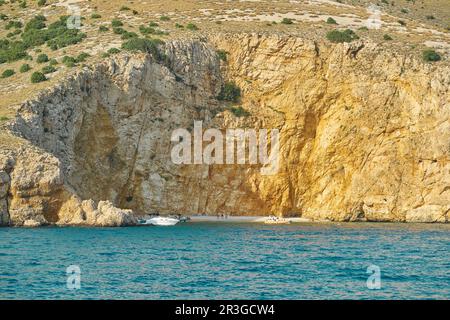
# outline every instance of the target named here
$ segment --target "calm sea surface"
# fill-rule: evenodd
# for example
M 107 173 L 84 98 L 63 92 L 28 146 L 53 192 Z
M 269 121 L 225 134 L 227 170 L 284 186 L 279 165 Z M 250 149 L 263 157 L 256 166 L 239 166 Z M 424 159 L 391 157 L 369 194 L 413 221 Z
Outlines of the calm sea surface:
M 273 226 L 245 223 L 186 223 L 171 227 L 92 228 L 44 228 L 34 229 L 0 228 L 0 299 L 387 299 L 450 299 L 450 225 L 371 224 L 296 224 L 285 226 Z M 76 265 L 81 269 L 80 290 L 67 289 L 67 266 Z M 367 284 L 369 265 L 380 268 L 381 289 L 369 291 Z

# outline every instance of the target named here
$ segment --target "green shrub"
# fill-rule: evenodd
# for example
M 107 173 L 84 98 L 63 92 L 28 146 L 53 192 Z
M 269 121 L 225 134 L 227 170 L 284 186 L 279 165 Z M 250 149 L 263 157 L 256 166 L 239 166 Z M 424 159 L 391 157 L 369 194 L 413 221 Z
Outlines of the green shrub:
M 102 25 L 102 26 L 99 27 L 99 31 L 101 32 L 105 32 L 109 31 L 109 27 L 108 29 L 107 27 Z
M 106 52 L 109 54 L 116 54 L 121 52 L 121 50 L 117 48 L 111 48 Z
M 192 23 L 188 23 L 186 26 L 187 29 L 193 31 L 199 30 L 199 29 L 196 25 Z
M 54 66 L 48 65 L 49 66 L 44 66 L 42 69 L 42 73 L 47 74 L 55 72 L 57 70 Z
M 10 77 L 15 74 L 15 71 L 11 69 L 7 69 L 1 74 L 1 78 L 6 78 Z
M 6 36 L 9 38 L 11 38 L 17 35 L 22 33 L 23 32 L 19 29 L 15 29 L 13 32 L 9 32 Z
M 30 29 L 21 35 L 23 43 L 29 48 L 42 45 L 43 44 L 49 39 L 48 35 L 46 31 L 47 30 L 42 30 Z
M 233 114 L 234 116 L 239 117 L 245 117 L 250 115 L 250 112 L 249 112 L 240 106 L 238 107 L 231 107 L 230 110 Z
M 27 71 L 31 70 L 31 68 L 29 64 L 24 64 L 20 67 L 19 71 L 22 73 L 29 72 Z
M 24 29 L 24 32 L 26 32 L 32 29 L 40 30 L 46 27 L 45 20 L 46 22 L 46 18 L 45 17 L 41 15 L 37 15 L 27 22 Z
M 384 34 L 383 39 L 387 41 L 393 40 L 393 39 L 390 35 L 386 34 Z
M 26 50 L 27 48 L 26 46 L 23 42 L 19 41 L 10 41 L 6 39 L 2 39 L 4 40 L 0 40 L 0 63 L 11 62 L 24 58 L 27 56 Z
M 235 103 L 239 101 L 241 94 L 241 89 L 233 82 L 229 82 L 225 83 L 220 92 L 217 98 L 221 101 L 226 101 L 235 102 Z
M 440 61 L 441 59 L 441 57 L 436 51 L 429 49 L 425 50 L 424 50 L 422 54 L 423 58 L 424 61 L 429 62 L 433 62 Z
M 217 54 L 220 60 L 225 61 L 227 61 L 227 58 L 228 52 L 227 52 L 223 50 L 219 50 L 218 49 Z
M 168 33 L 161 30 L 156 29 L 152 27 L 148 27 L 141 25 L 139 28 L 141 34 L 146 35 L 150 34 L 155 35 L 163 35 Z
M 293 24 L 293 20 L 289 18 L 283 18 L 281 22 L 283 24 L 289 25 Z
M 184 26 L 178 23 L 177 24 L 176 22 L 175 27 L 180 29 L 184 28 Z
M 123 23 L 118 19 L 113 19 L 111 22 L 112 27 L 119 27 L 123 26 Z
M 10 20 L 12 21 L 10 21 L 6 24 L 5 29 L 8 30 L 12 28 L 22 28 L 23 26 L 22 22 L 18 21 Z
M 122 49 L 129 51 L 139 51 L 151 54 L 156 60 L 161 62 L 166 58 L 159 50 L 159 45 L 162 44 L 162 41 L 157 39 L 132 38 L 122 44 Z
M 121 27 L 113 27 L 113 32 L 116 34 L 123 34 L 127 32 L 126 30 Z
M 359 38 L 352 30 L 348 29 L 341 31 L 337 30 L 333 30 L 329 32 L 328 32 L 326 36 L 329 41 L 336 43 L 350 42 L 354 40 Z
M 0 121 L 5 121 L 9 120 L 9 118 L 5 116 L 1 116 L 0 119 Z
M 65 65 L 66 62 L 71 61 L 75 62 L 75 58 L 68 56 L 64 56 L 62 59 L 62 63 L 64 63 Z
M 82 33 L 77 29 L 69 29 L 68 30 L 66 26 L 62 28 L 60 28 L 61 31 L 62 32 L 52 39 L 48 41 L 47 40 L 47 45 L 54 50 L 60 48 L 66 47 L 70 45 L 76 44 L 80 42 L 85 38 L 86 38 L 86 34 Z
M 3 50 L 8 48 L 10 44 L 10 41 L 6 39 L 0 39 L 0 50 Z
M 76 62 L 76 58 L 68 56 L 64 56 L 62 59 L 62 63 L 68 67 L 73 67 L 75 66 L 77 61 Z
M 93 19 L 97 19 L 101 18 L 101 15 L 97 13 L 93 13 L 92 15 L 91 13 L 91 18 Z
M 26 1 L 23 1 L 19 3 L 19 7 L 22 8 L 26 8 L 27 6 L 27 5 Z
M 336 20 L 331 17 L 329 17 L 326 22 L 328 23 L 326 24 L 333 24 L 337 25 L 337 24 Z
M 59 20 L 49 25 L 47 29 L 38 29 L 31 27 L 33 26 L 42 26 L 42 23 L 37 20 L 33 23 L 29 29 L 25 31 L 22 35 L 22 39 L 24 43 L 27 47 L 32 47 L 41 45 L 47 42 L 47 45 L 53 50 L 64 47 L 81 42 L 86 36 L 86 34 L 82 33 L 77 29 L 67 29 L 67 22 L 68 16 L 61 16 Z
M 130 8 L 126 6 L 122 6 L 119 10 L 120 11 L 127 11 L 132 10 Z
M 8 19 L 8 16 L 6 14 L 2 13 L 0 13 L 0 20 L 4 20 L 3 21 Z
M 91 56 L 87 53 L 83 52 L 81 53 L 76 57 L 76 61 L 77 63 L 82 62 L 83 62 L 88 58 Z
M 36 59 L 36 62 L 39 63 L 44 63 L 49 61 L 48 56 L 45 54 L 39 54 Z
M 57 60 L 53 58 L 49 60 L 49 65 L 52 65 L 53 66 L 58 64 Z
M 160 19 L 162 21 L 169 21 L 170 19 L 170 17 L 166 16 L 161 16 Z
M 46 76 L 41 72 L 33 72 L 33 74 L 31 76 L 31 82 L 33 83 L 37 83 L 42 82 L 47 80 Z
M 39 0 L 37 3 L 39 7 L 45 6 L 46 4 L 46 0 Z
M 141 25 L 139 28 L 139 30 L 143 35 L 152 34 L 156 31 L 155 30 L 153 27 L 148 27 Z
M 126 32 L 122 33 L 121 39 L 124 40 L 125 40 L 138 37 L 138 36 L 135 32 L 131 32 L 125 31 Z
M 157 23 L 152 21 L 152 22 L 149 23 L 149 27 L 157 27 L 160 25 Z
M 66 67 L 67 67 L 71 68 L 76 66 L 76 63 L 72 61 L 69 61 L 65 63 Z

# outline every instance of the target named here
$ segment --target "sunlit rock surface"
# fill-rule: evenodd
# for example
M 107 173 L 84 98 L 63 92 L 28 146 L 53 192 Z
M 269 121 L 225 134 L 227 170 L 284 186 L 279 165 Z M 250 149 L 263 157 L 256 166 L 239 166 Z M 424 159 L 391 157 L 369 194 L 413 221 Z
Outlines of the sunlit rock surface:
M 1 224 L 24 225 L 29 219 L 42 224 L 115 226 L 134 224 L 137 216 L 152 213 L 263 215 L 299 216 L 315 220 L 358 221 L 447 222 L 450 209 L 450 110 L 449 93 L 450 73 L 447 66 L 441 69 L 380 49 L 374 43 L 358 41 L 351 44 L 332 45 L 290 36 L 268 36 L 257 34 L 220 34 L 204 42 L 183 40 L 167 42 L 163 49 L 168 58 L 163 64 L 144 54 L 130 55 L 120 54 L 100 64 L 84 69 L 49 91 L 43 92 L 36 101 L 26 101 L 19 110 L 10 130 L 30 142 L 8 152 L 0 150 L 0 182 L 0 220 Z M 280 154 L 279 171 L 273 175 L 261 175 L 259 165 L 176 165 L 171 160 L 171 132 L 178 128 L 193 129 L 194 120 L 203 120 L 203 128 L 267 128 L 280 130 Z M 233 115 L 226 104 L 216 98 L 224 81 L 235 81 L 242 90 L 241 106 L 250 114 L 240 117 Z M 228 51 L 227 62 L 219 61 L 216 49 Z

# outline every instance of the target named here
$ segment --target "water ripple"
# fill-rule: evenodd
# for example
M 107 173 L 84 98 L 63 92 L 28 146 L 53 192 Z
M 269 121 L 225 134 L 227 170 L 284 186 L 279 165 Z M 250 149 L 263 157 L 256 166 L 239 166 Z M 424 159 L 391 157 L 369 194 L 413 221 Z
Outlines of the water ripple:
M 194 223 L 178 225 L 172 228 L 58 228 L 29 229 L 0 228 L 1 245 L 0 252 L 0 299 L 214 299 L 437 299 L 450 297 L 450 278 L 448 272 L 450 265 L 450 227 L 440 225 L 374 224 L 300 224 L 285 226 L 269 226 L 254 224 L 230 224 Z M 66 285 L 68 265 L 79 265 L 81 269 L 81 290 L 68 290 Z M 382 286 L 380 290 L 369 290 L 366 285 L 368 265 L 380 266 Z

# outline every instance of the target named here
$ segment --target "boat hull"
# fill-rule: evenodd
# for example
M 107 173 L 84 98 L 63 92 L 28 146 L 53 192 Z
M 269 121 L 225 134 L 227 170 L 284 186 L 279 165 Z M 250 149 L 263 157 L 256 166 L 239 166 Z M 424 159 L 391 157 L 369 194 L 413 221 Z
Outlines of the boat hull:
M 161 226 L 171 226 L 176 225 L 179 221 L 178 219 L 165 217 L 154 217 L 156 218 L 151 218 L 147 220 L 146 220 L 144 224 L 148 225 Z

